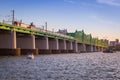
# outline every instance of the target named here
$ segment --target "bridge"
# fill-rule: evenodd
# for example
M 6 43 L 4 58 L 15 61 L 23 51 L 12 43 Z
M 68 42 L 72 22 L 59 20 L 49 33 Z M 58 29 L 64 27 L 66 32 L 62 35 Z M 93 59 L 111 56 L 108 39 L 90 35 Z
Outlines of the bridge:
M 10 24 L 2 23 L 1 21 L 0 26 L 0 55 L 24 55 L 30 52 L 33 52 L 35 54 L 43 54 L 60 53 L 72 53 L 89 52 L 102 51 L 107 48 L 108 48 L 108 41 L 106 40 L 100 40 L 97 38 L 93 38 L 90 33 L 90 35 L 85 34 L 83 30 L 81 31 L 77 31 L 73 33 L 67 33 L 67 35 L 65 35 L 58 33 L 46 30 L 45 30 L 38 28 L 26 28 L 19 26 L 14 26 Z

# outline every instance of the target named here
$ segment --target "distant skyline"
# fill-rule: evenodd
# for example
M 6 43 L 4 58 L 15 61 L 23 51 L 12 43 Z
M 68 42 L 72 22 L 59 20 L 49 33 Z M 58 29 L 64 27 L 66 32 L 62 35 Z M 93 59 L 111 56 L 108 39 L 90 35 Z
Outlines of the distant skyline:
M 83 31 L 87 34 L 92 34 L 93 37 L 97 37 L 100 39 L 104 39 L 113 40 L 118 39 L 120 40 L 120 0 L 0 0 L 0 22 L 4 20 L 7 21 L 12 19 L 11 16 L 12 13 L 11 10 L 15 10 L 15 20 L 22 20 L 24 24 L 25 23 L 29 24 L 32 22 L 37 26 L 44 25 L 46 21 L 48 24 L 48 30 L 52 30 L 57 31 L 60 29 L 67 29 L 69 33 L 70 32 L 75 32 L 77 29 L 78 31 L 85 30 Z

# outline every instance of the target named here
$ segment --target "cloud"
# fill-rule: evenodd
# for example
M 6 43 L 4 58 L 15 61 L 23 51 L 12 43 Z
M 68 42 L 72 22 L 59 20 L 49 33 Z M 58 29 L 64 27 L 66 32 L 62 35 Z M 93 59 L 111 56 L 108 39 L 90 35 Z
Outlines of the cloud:
M 120 6 L 120 0 L 97 0 L 98 3 L 105 4 L 113 6 Z
M 94 7 L 101 8 L 102 6 L 96 4 L 86 3 L 81 3 L 81 5 L 90 7 Z
M 70 3 L 74 4 L 76 2 L 73 0 L 64 0 L 64 2 Z
M 119 23 L 112 20 L 108 19 L 104 17 L 98 16 L 100 15 L 93 14 L 89 16 L 91 17 L 90 18 L 98 23 L 102 25 L 103 24 L 107 26 L 110 26 L 119 27 L 120 25 Z

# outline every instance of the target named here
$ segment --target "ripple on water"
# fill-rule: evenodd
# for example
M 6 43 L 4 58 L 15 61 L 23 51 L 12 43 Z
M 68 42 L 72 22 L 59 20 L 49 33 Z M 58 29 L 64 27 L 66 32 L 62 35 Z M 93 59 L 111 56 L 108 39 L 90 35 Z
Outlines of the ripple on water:
M 43 55 L 35 56 L 35 60 L 26 59 L 26 56 L 16 57 L 12 57 L 7 56 L 3 57 L 0 57 L 0 80 L 120 80 L 120 57 L 120 52 L 114 53 L 112 54 L 102 53 L 98 52 L 100 53 L 93 53 L 69 54 L 59 54 L 47 55 Z

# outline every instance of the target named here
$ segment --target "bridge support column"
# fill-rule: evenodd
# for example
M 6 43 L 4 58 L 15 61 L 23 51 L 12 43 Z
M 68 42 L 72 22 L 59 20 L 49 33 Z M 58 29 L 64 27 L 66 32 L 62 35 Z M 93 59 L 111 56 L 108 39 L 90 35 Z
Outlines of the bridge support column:
M 2 48 L 9 49 L 7 48 L 12 49 L 16 49 L 16 32 L 14 31 L 2 31 L 1 29 L 0 34 L 0 48 Z
M 93 46 L 91 45 L 86 45 L 86 48 L 87 52 L 93 52 Z
M 0 33 L 0 55 L 14 55 L 19 56 L 21 53 L 21 49 L 20 48 L 16 48 L 16 32 L 14 31 L 7 31 L 1 30 Z
M 17 43 L 17 48 L 21 48 L 21 54 L 25 54 L 32 53 L 37 54 L 39 53 L 35 51 L 38 51 L 36 50 L 35 39 L 35 35 L 23 34 L 19 34 L 18 32 Z
M 103 49 L 105 48 L 101 47 L 101 51 L 105 50 Z
M 85 44 L 81 44 L 83 45 L 83 52 L 87 52 L 87 48 Z
M 59 39 L 55 39 L 56 41 L 56 49 L 59 50 Z
M 73 45 L 72 41 L 66 41 L 66 49 L 68 53 L 73 53 L 74 52 L 73 47 Z
M 31 40 L 32 44 L 31 42 L 32 46 L 32 49 L 35 49 L 35 35 L 31 35 Z
M 31 35 L 32 41 L 31 45 L 32 43 L 32 49 L 34 49 L 34 54 L 36 55 L 40 54 L 39 53 L 38 47 L 37 49 L 36 46 L 35 35 Z
M 11 31 L 11 44 L 12 42 L 11 47 L 13 50 L 13 52 L 11 52 L 17 56 L 20 56 L 21 54 L 21 49 L 19 48 L 17 48 L 17 40 L 16 42 L 17 38 L 16 35 L 16 31 Z
M 75 50 L 77 54 L 78 52 L 78 44 L 79 43 L 75 42 Z
M 16 49 L 16 32 L 15 31 L 11 31 L 11 44 L 12 42 L 11 47 L 12 49 Z
M 59 48 L 60 50 L 64 50 L 64 40 L 59 39 Z
M 59 39 L 49 38 L 49 47 L 53 54 L 54 53 L 60 53 L 59 46 Z
M 99 46 L 96 46 L 96 51 L 99 52 L 100 50 Z
M 36 36 L 36 47 L 38 48 L 39 54 L 50 54 L 51 52 L 51 50 L 49 48 L 49 42 L 50 42 L 48 37 L 38 36 Z
M 98 46 L 98 52 L 102 51 L 101 50 L 100 46 L 99 48 Z
M 66 41 L 65 39 L 64 42 L 64 50 L 67 50 Z
M 93 47 L 93 45 L 91 45 L 91 52 L 94 52 Z
M 79 42 L 78 44 L 78 52 L 80 53 L 82 50 L 81 44 Z
M 78 52 L 78 43 L 74 42 L 72 43 L 73 47 L 73 52 L 76 53 Z
M 59 46 L 58 39 L 50 38 L 49 39 L 49 49 L 54 50 L 58 50 L 59 48 Z
M 44 49 L 48 50 L 49 48 L 49 41 L 48 37 L 36 37 L 35 43 L 36 41 L 36 47 L 39 49 L 43 49 L 46 50 Z
M 57 40 L 59 41 L 59 49 L 61 53 L 66 53 L 66 41 L 61 39 Z
M 23 49 L 35 49 L 35 36 L 33 35 L 22 35 L 24 36 L 19 36 L 17 39 L 17 47 Z
M 82 43 L 78 43 L 78 52 L 84 53 L 85 51 L 86 53 L 86 46 Z
M 67 49 L 67 41 L 65 40 L 60 40 L 60 44 L 58 45 L 62 46 L 60 48 L 61 53 L 67 53 L 68 52 Z
M 71 46 L 70 47 L 70 42 L 68 41 L 66 41 L 66 49 L 69 50 L 70 50 Z
M 97 50 L 96 46 L 93 46 L 93 51 L 96 52 Z
M 71 40 L 70 45 L 70 49 L 73 50 L 73 42 Z
M 49 49 L 49 41 L 48 37 L 45 38 L 46 42 L 46 49 Z

